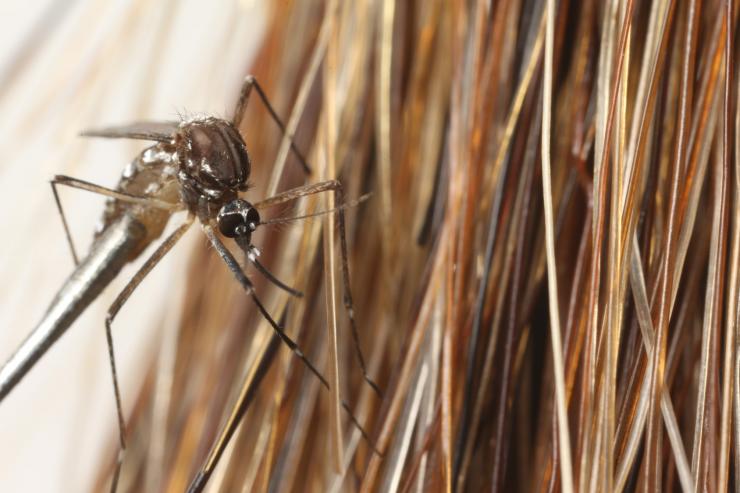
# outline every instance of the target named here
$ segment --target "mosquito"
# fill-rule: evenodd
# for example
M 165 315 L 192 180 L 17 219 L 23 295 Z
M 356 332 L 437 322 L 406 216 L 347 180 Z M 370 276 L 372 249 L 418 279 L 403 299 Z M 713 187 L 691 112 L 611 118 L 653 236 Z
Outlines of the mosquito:
M 76 267 L 53 300 L 39 324 L 0 370 L 0 402 L 121 270 L 124 265 L 139 257 L 147 246 L 162 236 L 169 220 L 175 213 L 185 211 L 188 216 L 159 245 L 135 273 L 109 307 L 105 321 L 106 340 L 114 393 L 119 433 L 119 451 L 110 489 L 115 492 L 126 445 L 125 424 L 113 345 L 112 323 L 122 307 L 142 281 L 182 237 L 197 219 L 206 237 L 263 317 L 269 322 L 275 334 L 329 390 L 329 383 L 268 311 L 258 297 L 252 282 L 221 238 L 231 239 L 261 275 L 293 296 L 300 297 L 302 293 L 280 281 L 258 261 L 259 251 L 251 242 L 252 235 L 259 226 L 282 221 L 278 220 L 261 221 L 260 210 L 293 201 L 306 196 L 328 192 L 335 193 L 335 209 L 283 220 L 288 221 L 334 212 L 338 219 L 345 307 L 349 320 L 357 358 L 365 380 L 380 397 L 381 391 L 368 374 L 359 341 L 350 286 L 347 252 L 342 184 L 336 180 L 325 181 L 288 190 L 253 204 L 239 196 L 247 190 L 251 164 L 245 142 L 238 129 L 243 119 L 253 88 L 284 136 L 286 129 L 254 76 L 246 76 L 232 118 L 203 117 L 174 122 L 143 122 L 82 132 L 83 136 L 91 137 L 135 139 L 154 142 L 125 167 L 117 187 L 112 189 L 67 176 L 57 175 L 51 182 L 52 190 Z M 103 216 L 90 251 L 81 261 L 75 249 L 57 189 L 61 185 L 108 196 Z M 371 439 L 352 413 L 348 403 L 341 402 L 353 423 L 376 452 Z M 210 454 L 219 457 L 230 435 L 226 429 Z M 310 175 L 310 167 L 291 139 L 290 146 L 306 173 Z M 210 473 L 201 471 L 193 482 L 195 489 L 201 489 Z

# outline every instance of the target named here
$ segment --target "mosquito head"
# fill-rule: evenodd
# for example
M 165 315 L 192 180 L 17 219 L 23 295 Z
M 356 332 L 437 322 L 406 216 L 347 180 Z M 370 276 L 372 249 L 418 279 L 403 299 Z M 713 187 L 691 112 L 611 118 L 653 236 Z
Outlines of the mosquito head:
M 260 217 L 258 211 L 247 201 L 237 198 L 225 204 L 219 211 L 217 215 L 217 222 L 220 232 L 225 236 L 231 238 L 235 238 L 240 246 L 247 247 L 251 244 L 251 235 L 260 223 Z
M 179 176 L 184 185 L 200 195 L 215 201 L 232 195 L 236 191 L 242 191 L 246 189 L 251 167 L 249 156 L 244 141 L 234 125 L 224 120 L 216 118 L 207 118 L 183 122 L 175 136 L 175 143 L 180 164 Z

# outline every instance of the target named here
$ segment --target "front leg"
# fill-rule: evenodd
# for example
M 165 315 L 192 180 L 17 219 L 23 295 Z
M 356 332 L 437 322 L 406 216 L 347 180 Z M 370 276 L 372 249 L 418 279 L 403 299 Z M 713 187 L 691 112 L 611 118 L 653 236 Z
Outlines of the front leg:
M 60 215 L 68 244 L 76 267 L 79 263 L 79 259 L 74 245 L 61 201 L 58 192 L 57 185 L 61 185 L 94 193 L 125 202 L 149 206 L 174 211 L 180 208 L 177 205 L 146 197 L 138 196 L 117 190 L 110 189 L 96 184 L 65 175 L 56 175 L 50 182 L 57 210 Z
M 286 128 L 274 109 L 262 88 L 252 74 L 245 77 L 240 91 L 240 95 L 235 108 L 234 115 L 231 122 L 238 128 L 242 123 L 251 92 L 252 88 L 256 90 L 258 95 L 283 134 L 287 137 L 290 143 L 290 149 L 294 152 L 307 175 L 311 175 L 311 169 L 302 153 L 298 149 L 293 140 L 294 136 L 287 133 Z
M 340 245 L 342 260 L 342 275 L 344 290 L 343 302 L 349 319 L 356 355 L 362 371 L 364 380 L 370 385 L 378 396 L 382 398 L 382 393 L 379 387 L 369 376 L 362 351 L 360 346 L 359 335 L 354 315 L 354 305 L 350 285 L 350 276 L 349 272 L 344 209 L 342 205 L 343 195 L 343 188 L 339 180 L 330 180 L 313 184 L 294 188 L 273 196 L 255 204 L 255 207 L 260 208 L 272 207 L 284 203 L 295 200 L 302 197 L 330 191 L 335 194 L 335 206 L 334 210 L 337 215 L 340 233 Z
M 126 449 L 125 430 L 125 420 L 122 408 L 120 388 L 118 380 L 111 326 L 117 314 L 133 292 L 163 257 L 167 254 L 193 223 L 193 217 L 189 216 L 185 222 L 166 238 L 145 262 L 128 282 L 109 308 L 106 319 L 105 324 L 107 346 L 115 400 L 119 432 L 119 447 L 114 474 L 111 484 L 111 491 L 115 493 L 116 490 L 123 458 Z

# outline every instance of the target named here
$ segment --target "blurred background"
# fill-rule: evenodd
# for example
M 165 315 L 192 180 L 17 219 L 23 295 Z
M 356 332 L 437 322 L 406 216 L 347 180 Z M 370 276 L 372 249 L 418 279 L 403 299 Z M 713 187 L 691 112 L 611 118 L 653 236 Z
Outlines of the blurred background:
M 206 491 L 550 491 L 725 491 L 737 487 L 740 468 L 740 295 L 740 190 L 737 3 L 730 0 L 648 1 L 554 0 L 470 1 L 321 0 L 266 2 L 75 2 L 3 3 L 0 19 L 0 226 L 3 239 L 0 272 L 0 362 L 26 337 L 73 266 L 48 182 L 54 174 L 66 174 L 111 187 L 143 143 L 77 138 L 84 128 L 143 119 L 167 119 L 209 114 L 229 118 L 244 75 L 255 74 L 313 167 L 306 177 L 262 105 L 254 98 L 240 128 L 253 160 L 247 200 L 255 202 L 292 187 L 336 178 L 343 184 L 353 310 L 346 309 L 339 226 L 333 214 L 260 228 L 253 239 L 270 271 L 305 295 L 294 299 L 247 268 L 265 305 L 325 377 L 330 391 L 283 345 L 274 351 L 272 332 L 196 226 L 155 269 L 125 306 L 113 325 L 129 442 L 118 491 L 185 491 L 195 478 L 208 478 Z M 4 491 L 108 491 L 117 453 L 115 410 L 104 342 L 104 312 L 141 260 L 128 267 L 0 406 L 0 489 Z M 104 199 L 85 192 L 63 190 L 62 197 L 79 251 L 87 251 Z M 261 211 L 263 219 L 304 215 L 332 207 L 326 193 Z M 236 402 L 247 406 L 228 440 L 221 438 Z M 355 346 L 361 347 L 368 376 L 364 376 Z M 365 379 L 379 383 L 380 396 Z

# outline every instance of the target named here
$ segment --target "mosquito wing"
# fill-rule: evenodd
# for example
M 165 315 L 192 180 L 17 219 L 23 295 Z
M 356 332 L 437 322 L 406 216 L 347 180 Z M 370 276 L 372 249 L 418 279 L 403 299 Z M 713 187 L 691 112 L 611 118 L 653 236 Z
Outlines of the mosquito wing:
M 179 122 L 172 121 L 162 122 L 144 121 L 146 122 L 136 122 L 126 125 L 84 130 L 80 135 L 86 137 L 119 138 L 156 141 L 159 142 L 169 142 L 179 125 Z

